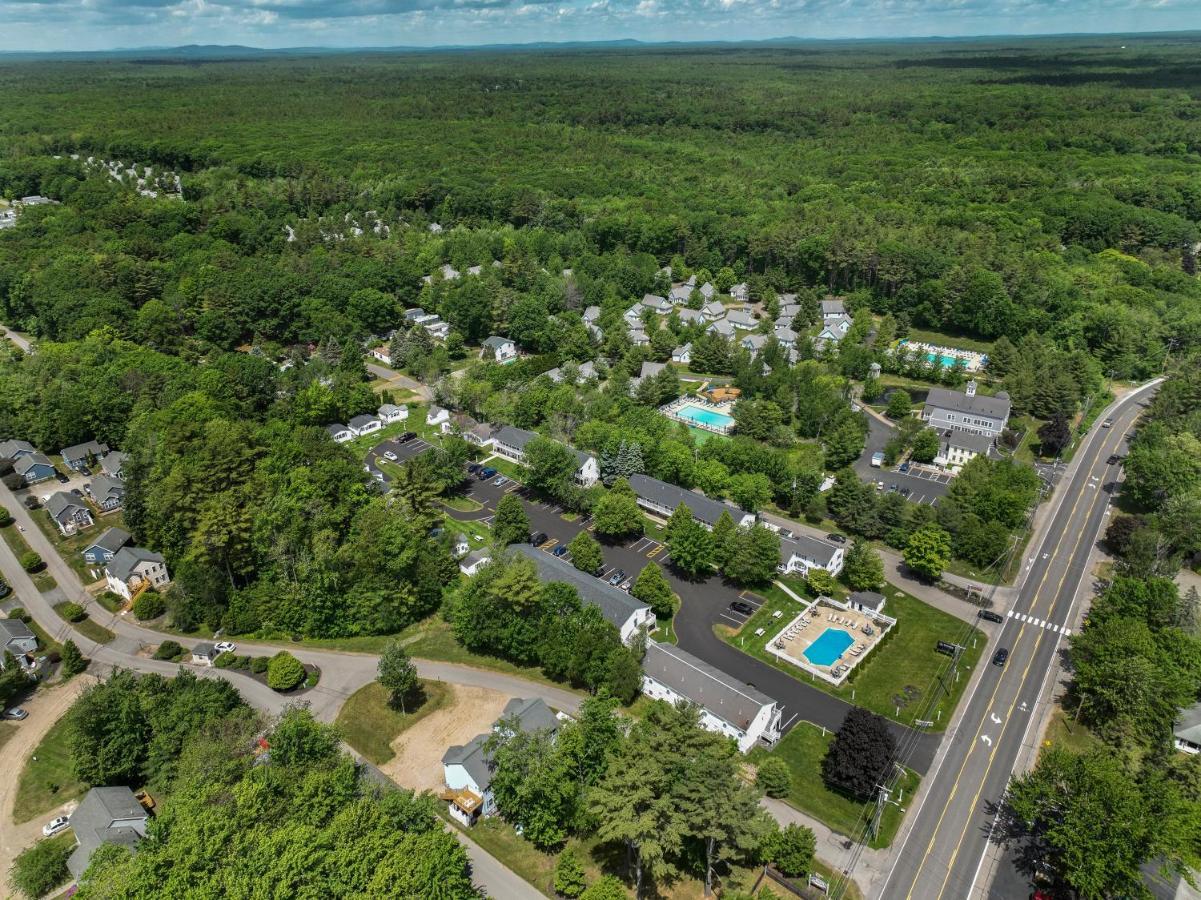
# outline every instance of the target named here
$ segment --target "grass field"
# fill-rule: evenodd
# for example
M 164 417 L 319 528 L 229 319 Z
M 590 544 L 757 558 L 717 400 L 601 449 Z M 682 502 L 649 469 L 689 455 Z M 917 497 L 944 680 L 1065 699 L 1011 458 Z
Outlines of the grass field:
M 0 751 L 2 751 L 7 742 L 17 733 L 17 725 L 11 722 L 0 722 Z
M 14 521 L 0 530 L 13 553 L 20 559 L 23 554 L 30 553 L 32 549 L 19 530 Z M 57 587 L 57 582 L 43 566 L 42 570 L 29 574 L 35 586 L 41 593 Z M 34 518 L 37 519 L 39 511 L 34 511 Z
M 390 706 L 388 692 L 376 680 L 361 688 L 349 697 L 340 710 L 335 723 L 340 729 L 346 741 L 372 763 L 381 765 L 393 758 L 392 743 L 398 735 L 431 713 L 443 707 L 451 695 L 449 687 L 443 682 L 422 680 L 424 699 L 415 709 L 411 704 L 406 714 Z
M 832 829 L 849 837 L 856 837 L 863 826 L 865 813 L 874 807 L 874 803 L 865 803 L 827 788 L 821 777 L 821 762 L 834 738 L 833 734 L 807 722 L 799 722 L 771 751 L 758 746 L 750 754 L 751 762 L 760 763 L 769 756 L 777 756 L 786 762 L 792 774 L 792 784 L 788 795 L 784 798 L 790 805 L 822 822 Z M 869 843 L 874 848 L 886 847 L 891 843 L 903 819 L 904 809 L 890 803 L 886 807 L 882 820 L 879 835 Z M 921 780 L 917 774 L 908 770 L 901 786 L 905 803 L 911 798 Z
M 110 527 L 126 528 L 121 511 L 100 517 L 93 508 L 95 523 L 90 527 L 68 537 L 63 536 L 44 511 L 36 511 L 32 513 L 35 522 L 43 533 L 58 550 L 63 559 L 79 576 L 81 581 L 86 584 L 96 581 L 83 558 L 82 551 Z
M 778 589 L 762 591 L 766 603 L 737 631 L 722 628 L 719 633 L 732 645 L 800 680 L 806 680 L 826 692 L 908 725 L 916 718 L 937 722 L 934 730 L 941 730 L 949 719 L 983 651 L 986 636 L 960 620 L 926 604 L 889 584 L 884 591 L 888 599 L 884 612 L 899 621 L 892 634 L 857 667 L 859 673 L 849 682 L 837 688 L 771 656 L 765 649 L 767 643 L 802 607 Z M 937 640 L 963 642 L 967 649 L 960 659 L 958 679 L 948 657 L 935 651 Z M 941 684 L 940 699 L 933 707 L 927 702 L 927 695 Z M 753 637 L 756 628 L 765 628 L 764 636 Z M 783 613 L 778 619 L 771 616 L 776 610 Z
M 69 801 L 81 797 L 86 790 L 85 785 L 74 776 L 69 745 L 69 717 L 63 717 L 51 728 L 27 760 L 20 775 L 13 815 L 15 823 L 23 823 L 43 815 Z
M 1073 711 L 1066 711 L 1057 705 L 1052 714 L 1043 739 L 1043 749 L 1054 746 L 1076 753 L 1083 753 L 1099 748 L 1103 743 L 1086 725 L 1072 720 Z
M 987 354 L 992 346 L 992 342 L 975 339 L 968 337 L 930 330 L 917 329 L 911 327 L 906 336 L 910 342 L 921 342 L 955 349 L 975 351 Z
M 82 621 L 70 623 L 73 628 L 86 637 L 98 643 L 107 643 L 115 638 L 114 633 L 103 627 L 89 617 L 85 617 Z M 59 603 L 54 606 L 55 611 L 66 621 L 71 621 L 62 613 L 67 603 Z

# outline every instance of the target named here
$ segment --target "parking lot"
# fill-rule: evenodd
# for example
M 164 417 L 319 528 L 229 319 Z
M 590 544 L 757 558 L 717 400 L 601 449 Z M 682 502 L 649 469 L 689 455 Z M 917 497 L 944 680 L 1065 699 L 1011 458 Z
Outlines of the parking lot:
M 945 473 L 920 467 L 910 468 L 908 472 L 871 466 L 872 455 L 882 451 L 892 436 L 893 430 L 875 418 L 865 414 L 869 430 L 864 450 L 852 467 L 863 481 L 874 484 L 883 491 L 896 490 L 912 502 L 934 505 L 944 496 L 952 477 Z
M 393 439 L 387 440 L 372 448 L 366 455 L 364 459 L 364 465 L 368 473 L 377 480 L 387 484 L 391 481 L 390 477 L 380 469 L 379 464 L 381 460 L 396 463 L 404 463 L 418 456 L 433 445 L 419 437 L 403 443 Z M 394 455 L 395 459 L 385 455 L 390 453 Z

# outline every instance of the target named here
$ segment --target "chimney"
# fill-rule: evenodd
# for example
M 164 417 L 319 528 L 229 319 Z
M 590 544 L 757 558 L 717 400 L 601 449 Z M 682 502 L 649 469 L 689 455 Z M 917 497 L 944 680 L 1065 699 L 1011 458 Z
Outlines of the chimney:
M 974 380 L 969 380 L 966 385 L 965 392 L 967 397 L 975 397 L 977 385 Z

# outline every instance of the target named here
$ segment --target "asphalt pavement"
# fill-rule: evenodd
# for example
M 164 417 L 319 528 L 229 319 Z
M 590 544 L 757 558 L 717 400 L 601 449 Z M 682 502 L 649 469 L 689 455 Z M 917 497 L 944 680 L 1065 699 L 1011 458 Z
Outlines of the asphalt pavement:
M 874 416 L 863 412 L 869 428 L 863 453 L 853 464 L 853 468 L 863 481 L 877 485 L 882 482 L 886 491 L 894 483 L 898 489 L 906 489 L 910 492 L 906 499 L 916 503 L 936 504 L 946 493 L 952 479 L 948 474 L 916 469 L 903 473 L 898 470 L 871 466 L 871 459 L 874 453 L 882 451 L 895 432 L 895 428 L 885 424 Z
M 1073 471 L 1062 479 L 1044 535 L 1027 558 L 1023 586 L 994 645 L 1010 650 L 1005 665 L 990 665 L 969 698 L 964 716 L 936 765 L 918 810 L 910 812 L 907 833 L 881 895 L 888 900 L 895 898 L 976 898 L 988 895 L 988 874 L 980 878 L 983 859 L 990 845 L 1009 779 L 1027 742 L 1046 676 L 1080 612 L 1073 608 L 1082 582 L 1088 578 L 1089 559 L 1110 510 L 1110 501 L 1120 476 L 1120 461 L 1113 457 L 1126 446 L 1127 437 L 1158 382 L 1153 382 L 1119 400 L 1101 418 L 1112 417 L 1113 428 L 1095 428 L 1078 451 Z M 1019 894 L 1013 880 L 1006 881 L 1006 896 L 1025 896 L 1031 887 L 1027 878 Z

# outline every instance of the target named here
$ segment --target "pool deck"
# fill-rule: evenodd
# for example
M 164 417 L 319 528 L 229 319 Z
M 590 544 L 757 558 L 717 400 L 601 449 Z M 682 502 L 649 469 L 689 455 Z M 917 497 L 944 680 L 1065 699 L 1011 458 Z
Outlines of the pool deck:
M 886 617 L 874 618 L 853 609 L 843 609 L 827 604 L 828 598 L 819 598 L 787 624 L 781 632 L 769 641 L 766 648 L 771 654 L 836 685 L 842 684 L 854 668 L 867 657 L 891 627 L 892 621 Z M 806 657 L 803 653 L 830 628 L 840 629 L 850 634 L 854 641 L 830 666 L 819 665 Z M 864 627 L 870 628 L 875 634 L 867 635 Z M 853 652 L 857 648 L 862 648 L 859 653 Z
M 668 418 L 711 433 L 722 435 L 728 435 L 734 428 L 735 423 L 731 412 L 733 403 L 713 403 L 707 400 L 683 397 L 661 407 L 660 411 Z M 723 416 L 729 419 L 729 425 L 716 426 L 681 414 L 681 410 L 690 407 L 698 410 Z

